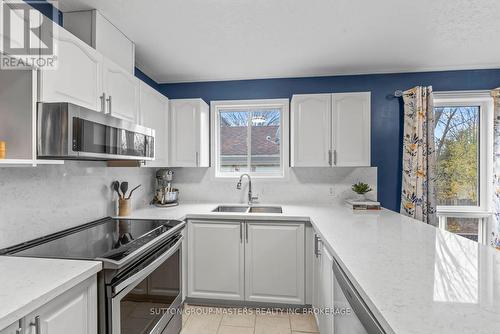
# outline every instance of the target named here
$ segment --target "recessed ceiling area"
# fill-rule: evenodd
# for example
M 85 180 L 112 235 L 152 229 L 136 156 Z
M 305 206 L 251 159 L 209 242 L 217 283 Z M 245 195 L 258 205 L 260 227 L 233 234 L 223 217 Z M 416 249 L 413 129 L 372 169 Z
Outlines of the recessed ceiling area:
M 59 0 L 59 7 L 63 12 L 96 8 L 131 39 L 136 43 L 136 63 L 139 68 L 159 83 L 268 78 L 380 73 L 462 69 L 500 68 L 500 2 L 496 0 L 428 0 L 412 1 L 390 0 L 368 1 L 356 0 L 106 0 Z

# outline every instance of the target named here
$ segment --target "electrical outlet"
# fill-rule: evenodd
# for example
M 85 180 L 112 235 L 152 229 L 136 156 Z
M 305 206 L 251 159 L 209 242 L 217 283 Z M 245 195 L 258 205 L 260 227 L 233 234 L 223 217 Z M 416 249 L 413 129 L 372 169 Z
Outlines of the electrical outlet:
M 329 189 L 329 194 L 330 196 L 334 196 L 336 195 L 335 188 L 334 186 L 330 186 Z

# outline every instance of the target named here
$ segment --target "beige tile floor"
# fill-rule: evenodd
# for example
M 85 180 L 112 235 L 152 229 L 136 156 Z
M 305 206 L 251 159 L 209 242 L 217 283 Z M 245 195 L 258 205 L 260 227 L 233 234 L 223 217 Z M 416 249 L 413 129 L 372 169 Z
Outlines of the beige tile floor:
M 183 329 L 180 334 L 294 334 L 319 333 L 315 320 L 313 315 L 309 314 L 284 313 L 264 314 L 256 314 L 255 310 L 247 309 L 221 308 L 186 305 L 183 315 Z

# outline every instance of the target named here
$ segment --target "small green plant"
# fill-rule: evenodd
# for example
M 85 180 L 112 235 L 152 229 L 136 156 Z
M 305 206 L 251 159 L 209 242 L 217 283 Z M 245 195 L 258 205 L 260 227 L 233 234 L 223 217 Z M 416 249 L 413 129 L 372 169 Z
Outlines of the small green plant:
M 373 190 L 371 188 L 368 184 L 360 182 L 359 182 L 357 183 L 352 185 L 352 190 L 356 193 L 362 195 L 363 195 Z

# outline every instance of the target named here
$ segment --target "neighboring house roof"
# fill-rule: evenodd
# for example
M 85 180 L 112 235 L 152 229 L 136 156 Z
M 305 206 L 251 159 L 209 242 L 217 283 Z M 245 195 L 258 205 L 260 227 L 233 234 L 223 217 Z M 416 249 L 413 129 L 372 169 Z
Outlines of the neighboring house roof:
M 221 148 L 221 155 L 247 155 L 247 126 L 220 126 Z M 275 155 L 279 154 L 279 144 L 275 144 L 277 134 L 279 130 L 279 126 L 255 126 L 251 128 L 252 134 L 252 155 Z M 270 140 L 266 138 L 270 136 Z

